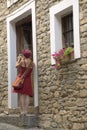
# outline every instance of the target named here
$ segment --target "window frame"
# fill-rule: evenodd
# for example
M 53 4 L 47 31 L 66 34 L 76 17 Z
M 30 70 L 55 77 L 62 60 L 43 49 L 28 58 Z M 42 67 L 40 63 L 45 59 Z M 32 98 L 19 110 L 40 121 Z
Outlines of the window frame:
M 49 11 L 50 11 L 50 36 L 51 52 L 51 64 L 55 64 L 55 60 L 53 59 L 52 54 L 59 50 L 63 48 L 62 41 L 62 26 L 61 21 L 62 15 L 66 15 L 68 13 L 72 11 L 73 13 L 73 29 L 74 45 L 74 55 L 75 59 L 79 58 L 81 57 L 80 50 L 80 35 L 79 26 L 80 28 L 79 21 L 79 0 L 64 0 L 62 1 L 56 5 L 52 6 Z

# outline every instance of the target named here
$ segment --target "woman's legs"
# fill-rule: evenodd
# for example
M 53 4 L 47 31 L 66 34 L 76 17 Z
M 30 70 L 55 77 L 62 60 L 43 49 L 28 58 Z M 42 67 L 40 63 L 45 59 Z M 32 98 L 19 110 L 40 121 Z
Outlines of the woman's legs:
M 19 94 L 19 98 L 20 110 L 21 114 L 25 113 L 24 112 L 25 99 L 23 94 Z
M 25 95 L 25 110 L 24 110 L 27 115 L 29 103 L 29 96 L 27 95 Z
M 29 100 L 29 96 L 27 95 L 19 94 L 19 98 L 20 104 L 21 114 L 26 114 L 28 112 Z

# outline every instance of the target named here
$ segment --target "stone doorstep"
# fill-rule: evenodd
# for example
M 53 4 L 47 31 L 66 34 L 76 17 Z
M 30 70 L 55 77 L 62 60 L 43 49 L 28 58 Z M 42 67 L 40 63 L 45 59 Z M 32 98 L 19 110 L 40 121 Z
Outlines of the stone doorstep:
M 20 112 L 20 108 L 19 107 L 17 108 L 5 108 L 3 111 L 2 109 L 3 113 L 12 114 L 19 114 Z M 29 114 L 33 114 L 35 110 L 34 106 L 29 106 L 28 111 Z
M 19 127 L 14 126 L 9 124 L 4 123 L 0 123 L 0 130 L 44 130 L 37 127 L 31 128 L 27 128 L 29 129 L 26 128 L 22 128 L 22 129 Z
M 0 123 L 5 123 L 20 127 L 25 128 L 31 128 L 39 126 L 38 125 L 38 117 L 36 115 L 32 114 L 31 115 L 29 114 L 26 116 L 21 116 L 17 114 L 11 114 L 9 115 L 0 115 Z
M 0 114 L 3 113 L 8 114 L 6 115 L 11 114 L 19 114 L 20 112 L 20 108 L 19 107 L 17 108 L 1 108 L 0 110 Z M 34 114 L 34 113 L 38 115 L 39 111 L 39 107 L 37 106 L 38 107 L 30 106 L 29 106 L 28 110 L 28 114 Z

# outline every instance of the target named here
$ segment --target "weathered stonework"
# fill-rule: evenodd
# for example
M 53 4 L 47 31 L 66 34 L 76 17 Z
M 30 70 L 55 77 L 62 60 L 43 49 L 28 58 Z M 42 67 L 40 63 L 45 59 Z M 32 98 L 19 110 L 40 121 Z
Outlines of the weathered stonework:
M 8 87 L 7 82 L 8 82 L 7 79 L 7 41 L 6 26 L 6 18 L 4 17 L 6 17 L 4 13 L 5 13 L 6 9 L 6 4 L 5 0 L 1 1 L 0 2 L 0 110 L 2 106 L 4 108 L 7 104 L 8 97 L 7 92 L 7 88 L 8 90 L 7 85 Z
M 65 65 L 62 69 L 58 70 L 54 70 L 50 63 L 50 39 L 49 12 L 49 8 L 59 2 L 61 2 L 57 0 L 45 1 L 38 0 L 36 3 L 37 24 L 37 34 L 38 54 L 38 64 L 39 84 L 39 94 L 40 120 L 40 124 L 42 127 L 59 128 L 74 130 L 87 129 L 87 125 L 85 125 L 87 121 L 86 115 L 87 99 L 87 87 L 86 85 L 87 75 L 86 71 L 87 67 L 87 51 L 86 46 L 87 40 L 86 35 L 87 37 L 87 8 L 87 4 L 86 0 L 80 0 L 80 28 L 81 48 L 81 53 L 82 57 L 76 61 L 70 64 Z
M 65 130 L 86 130 L 87 128 L 87 75 L 87 24 L 87 0 L 79 0 L 80 10 L 80 32 L 81 58 L 71 63 L 64 65 L 62 69 L 58 70 L 54 70 L 52 66 L 51 67 L 50 48 L 50 23 L 49 8 L 57 3 L 61 1 L 62 0 L 37 0 L 36 3 L 36 29 L 37 27 L 36 34 L 37 43 L 38 65 L 38 73 L 39 95 L 39 125 L 44 128 L 57 129 L 57 128 Z M 8 65 L 7 58 L 8 60 L 7 53 L 7 42 L 6 21 L 6 16 L 14 11 L 28 1 L 29 0 L 20 0 L 9 8 L 7 10 L 6 1 L 4 0 L 0 3 L 1 10 L 0 8 L 0 108 L 2 107 L 3 108 L 7 107 L 7 102 L 8 94 L 7 90 L 8 86 L 8 81 L 7 72 L 8 74 L 7 65 Z

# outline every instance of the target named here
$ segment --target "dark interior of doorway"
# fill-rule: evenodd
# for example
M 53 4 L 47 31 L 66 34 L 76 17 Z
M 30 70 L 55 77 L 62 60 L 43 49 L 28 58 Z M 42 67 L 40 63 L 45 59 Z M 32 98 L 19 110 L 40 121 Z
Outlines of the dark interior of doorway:
M 16 23 L 16 36 L 17 40 L 16 38 L 17 42 L 16 40 L 17 46 L 16 44 L 17 48 L 17 56 L 20 52 L 21 53 L 22 50 L 25 49 L 31 49 L 29 50 L 33 51 L 32 46 L 32 24 L 31 15 L 30 15 L 25 18 L 21 20 Z

